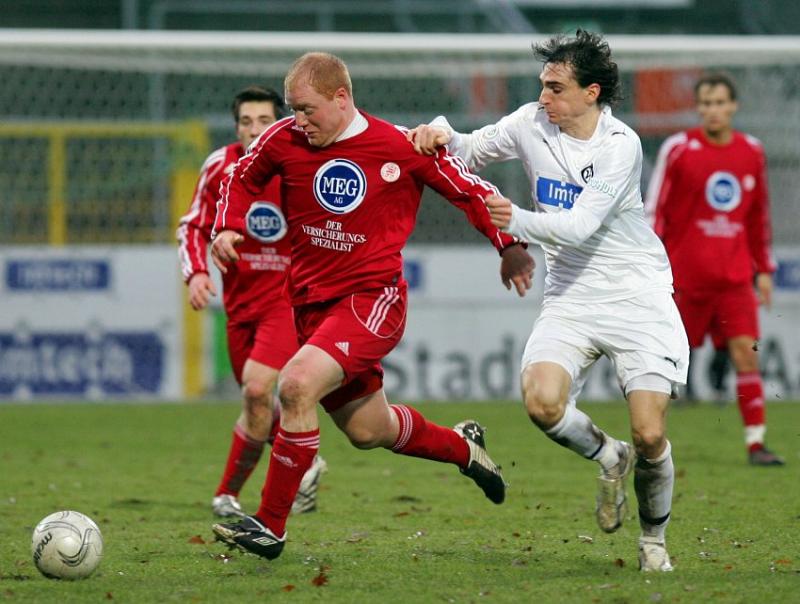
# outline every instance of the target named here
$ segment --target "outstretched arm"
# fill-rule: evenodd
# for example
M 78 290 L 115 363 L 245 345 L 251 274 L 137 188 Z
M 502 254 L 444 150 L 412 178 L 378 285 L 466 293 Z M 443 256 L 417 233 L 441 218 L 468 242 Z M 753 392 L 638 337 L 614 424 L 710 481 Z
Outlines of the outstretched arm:
M 511 234 L 525 241 L 543 244 L 552 244 L 578 246 L 588 239 L 601 225 L 602 221 L 589 211 L 576 205 L 572 211 L 549 214 L 527 211 L 515 205 L 507 198 L 498 195 L 487 198 L 486 205 L 491 217 L 492 223 L 504 232 Z
M 641 157 L 641 148 L 636 138 L 624 138 L 620 135 L 614 143 L 595 164 L 595 176 L 590 178 L 570 209 L 556 212 L 531 212 L 518 207 L 499 195 L 487 199 L 487 207 L 494 225 L 506 232 L 526 241 L 534 243 L 578 247 L 593 235 L 619 206 L 621 201 L 633 195 L 639 200 L 638 185 L 639 172 L 635 168 Z
M 443 149 L 439 149 L 433 158 L 420 159 L 416 168 L 416 175 L 421 181 L 430 186 L 463 212 L 474 227 L 490 240 L 502 255 L 501 266 L 501 280 L 508 289 L 514 285 L 518 294 L 522 297 L 530 287 L 534 263 L 528 252 L 518 240 L 502 232 L 491 223 L 491 219 L 484 202 L 488 196 L 500 193 L 493 185 L 468 171 L 462 160 L 449 154 Z
M 470 133 L 459 133 L 452 128 L 444 116 L 439 116 L 427 125 L 421 125 L 409 131 L 407 137 L 418 153 L 433 155 L 439 147 L 446 145 L 450 153 L 463 159 L 470 170 L 479 170 L 488 164 L 518 158 L 516 141 L 518 132 L 525 121 L 525 106 L 493 124 L 487 125 Z

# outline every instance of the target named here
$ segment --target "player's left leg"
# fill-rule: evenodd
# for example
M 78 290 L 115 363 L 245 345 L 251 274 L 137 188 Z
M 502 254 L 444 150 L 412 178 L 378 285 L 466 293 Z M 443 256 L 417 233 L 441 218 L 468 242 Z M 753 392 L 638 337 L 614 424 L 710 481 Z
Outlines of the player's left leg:
M 670 444 L 666 438 L 666 411 L 671 397 L 679 384 L 685 384 L 688 370 L 689 342 L 678 309 L 668 291 L 653 291 L 613 305 L 618 321 L 608 320 L 602 335 L 604 348 L 614 364 L 617 376 L 629 405 L 632 439 L 637 459 L 634 470 L 634 485 L 638 502 L 640 526 L 642 531 L 639 541 L 639 556 L 640 568 L 645 571 L 672 571 L 665 541 L 665 531 L 670 516 L 674 475 Z
M 279 377 L 279 393 L 282 409 L 280 429 L 274 441 L 260 507 L 254 516 L 247 516 L 239 523 L 214 525 L 213 529 L 218 539 L 268 559 L 274 559 L 282 553 L 286 538 L 286 522 L 303 477 L 312 466 L 319 448 L 319 424 L 316 410 L 317 402 L 340 385 L 345 377 L 342 368 L 326 351 L 306 343 L 281 370 Z
M 278 374 L 277 369 L 249 359 L 244 364 L 242 376 L 243 407 L 234 429 L 231 445 L 222 477 L 212 501 L 212 508 L 215 514 L 222 517 L 242 515 L 242 509 L 238 499 L 239 492 L 260 460 L 265 445 L 277 432 L 279 416 L 279 407 L 275 404 L 273 392 Z
M 387 448 L 398 454 L 433 460 L 457 465 L 462 473 L 473 479 L 493 503 L 502 503 L 505 495 L 505 484 L 499 469 L 485 451 L 484 428 L 472 420 L 461 422 L 453 429 L 436 424 L 428 420 L 417 410 L 409 406 L 400 404 L 389 405 L 382 388 L 368 395 L 347 403 L 330 412 L 332 418 L 337 425 L 348 437 L 353 445 L 360 449 Z
M 665 533 L 670 516 L 674 478 L 674 468 L 671 455 L 671 447 L 666 437 L 666 412 L 670 397 L 668 393 L 648 389 L 652 387 L 659 388 L 659 383 L 670 389 L 669 381 L 659 375 L 647 374 L 629 382 L 627 396 L 630 412 L 632 437 L 637 456 L 634 472 L 634 485 L 639 507 L 639 517 L 641 532 L 639 543 L 639 557 L 640 569 L 644 571 L 671 571 L 672 567 L 666 550 Z
M 219 516 L 242 515 L 242 510 L 238 500 L 239 492 L 259 461 L 266 443 L 272 443 L 279 427 L 280 407 L 274 392 L 279 370 L 298 351 L 297 336 L 292 320 L 293 312 L 287 300 L 277 300 L 271 305 L 270 312 L 257 321 L 240 322 L 229 320 L 227 326 L 228 346 L 232 369 L 242 392 L 242 410 L 234 428 L 231 445 L 222 478 L 212 501 L 212 509 Z M 308 511 L 315 508 L 316 487 L 311 497 L 302 497 L 296 512 Z
M 776 466 L 785 464 L 782 459 L 764 447 L 766 420 L 764 390 L 760 372 L 756 340 L 758 336 L 758 301 L 751 287 L 748 285 L 723 292 L 720 296 L 719 305 L 720 324 L 724 327 L 724 334 L 728 339 L 728 350 L 736 372 L 736 382 L 737 400 L 744 427 L 746 443 L 750 464 L 762 466 Z
M 754 338 L 748 335 L 731 338 L 728 344 L 731 359 L 736 371 L 736 385 L 738 406 L 744 426 L 745 436 L 745 442 L 748 449 L 748 459 L 751 464 L 761 466 L 780 466 L 785 464 L 784 460 L 765 447 L 764 442 L 766 431 L 766 417 L 763 384 L 759 368 L 758 358 Z

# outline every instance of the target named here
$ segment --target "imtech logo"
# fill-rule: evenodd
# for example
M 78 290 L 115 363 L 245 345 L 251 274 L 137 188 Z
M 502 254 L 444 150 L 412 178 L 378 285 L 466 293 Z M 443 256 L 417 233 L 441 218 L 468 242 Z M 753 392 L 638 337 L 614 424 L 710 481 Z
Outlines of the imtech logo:
M 536 180 L 536 196 L 539 203 L 566 209 L 571 209 L 583 189 L 582 187 L 568 182 L 540 176 Z

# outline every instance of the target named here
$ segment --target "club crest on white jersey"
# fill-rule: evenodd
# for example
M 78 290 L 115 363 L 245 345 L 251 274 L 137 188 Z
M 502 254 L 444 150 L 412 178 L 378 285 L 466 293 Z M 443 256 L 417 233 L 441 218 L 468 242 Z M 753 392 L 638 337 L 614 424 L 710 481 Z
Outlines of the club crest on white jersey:
M 719 211 L 726 212 L 732 212 L 741 202 L 741 186 L 736 176 L 728 172 L 718 171 L 711 174 L 706 182 L 705 193 L 708 204 L 713 208 Z
M 263 201 L 255 201 L 250 207 L 246 215 L 246 229 L 249 235 L 260 242 L 271 243 L 278 241 L 283 238 L 287 231 L 287 222 L 279 207 L 272 203 Z
M 345 214 L 353 211 L 361 204 L 366 195 L 367 183 L 364 173 L 357 164 L 349 160 L 339 158 L 328 161 L 317 170 L 313 183 L 314 195 L 319 204 L 328 211 L 337 214 Z

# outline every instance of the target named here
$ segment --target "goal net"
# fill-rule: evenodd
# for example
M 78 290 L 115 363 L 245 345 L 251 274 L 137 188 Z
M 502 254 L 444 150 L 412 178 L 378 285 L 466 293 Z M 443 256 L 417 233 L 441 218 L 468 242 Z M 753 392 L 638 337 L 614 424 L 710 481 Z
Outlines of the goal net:
M 274 33 L 135 32 L 6 30 L 0 38 L 0 148 L 5 159 L 0 168 L 0 237 L 5 242 L 56 242 L 60 242 L 171 241 L 177 207 L 189 201 L 184 190 L 175 188 L 177 170 L 197 170 L 206 152 L 233 139 L 233 123 L 228 109 L 232 96 L 242 87 L 256 82 L 282 90 L 282 78 L 293 59 L 308 50 L 326 50 L 341 55 L 350 66 L 357 104 L 366 111 L 401 125 L 413 126 L 444 113 L 457 129 L 468 130 L 493 121 L 539 95 L 538 71 L 529 46 L 542 36 Z M 760 37 L 610 36 L 609 41 L 622 72 L 625 98 L 614 113 L 641 133 L 645 154 L 645 182 L 659 144 L 668 134 L 695 123 L 691 84 L 703 70 L 724 69 L 738 80 L 741 107 L 735 125 L 763 140 L 768 157 L 776 242 L 790 242 L 800 225 L 800 195 L 794 182 L 800 161 L 800 43 L 796 38 Z M 448 204 L 425 201 L 412 242 L 477 242 L 475 234 Z M 484 174 L 514 200 L 527 201 L 529 185 L 519 166 L 512 163 L 489 168 Z M 204 131 L 181 137 L 185 120 L 194 120 Z

